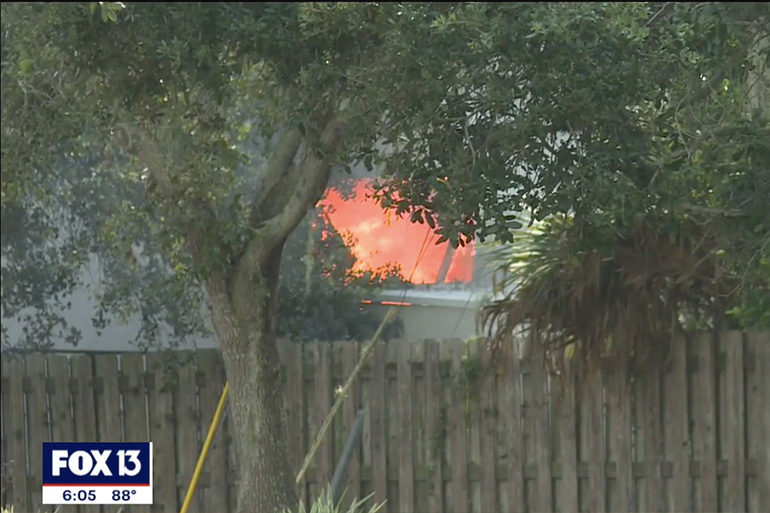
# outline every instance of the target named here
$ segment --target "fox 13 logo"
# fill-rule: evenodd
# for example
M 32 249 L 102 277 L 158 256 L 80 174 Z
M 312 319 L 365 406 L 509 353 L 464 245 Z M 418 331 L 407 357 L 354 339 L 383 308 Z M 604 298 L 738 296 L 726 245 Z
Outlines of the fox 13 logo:
M 47 443 L 43 444 L 43 504 L 152 504 L 152 442 L 138 443 Z

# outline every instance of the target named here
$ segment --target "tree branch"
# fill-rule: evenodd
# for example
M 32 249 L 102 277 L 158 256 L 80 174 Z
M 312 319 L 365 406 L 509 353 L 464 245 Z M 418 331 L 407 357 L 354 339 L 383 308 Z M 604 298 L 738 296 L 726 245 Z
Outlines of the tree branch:
M 644 26 L 649 26 L 651 25 L 666 11 L 670 4 L 670 2 L 667 2 L 663 4 L 663 5 L 647 22 Z
M 685 210 L 698 214 L 703 214 L 712 216 L 735 217 L 741 217 L 747 215 L 741 209 L 724 209 L 700 206 L 699 205 L 685 204 L 684 206 Z
M 298 130 L 291 130 L 284 135 L 279 142 L 271 158 L 266 165 L 262 173 L 263 177 L 261 187 L 253 204 L 249 219 L 249 224 L 255 228 L 260 218 L 260 208 L 264 203 L 266 199 L 270 198 L 274 189 L 282 180 L 286 176 L 297 153 L 302 139 Z
M 240 281 L 248 278 L 253 270 L 257 269 L 264 260 L 279 243 L 286 238 L 301 220 L 308 208 L 319 199 L 327 183 L 333 161 L 342 138 L 343 127 L 338 120 L 334 119 L 326 124 L 320 139 L 320 147 L 324 154 L 319 155 L 309 148 L 297 170 L 296 179 L 288 199 L 281 211 L 267 220 L 259 227 L 247 245 L 244 253 L 238 263 L 235 279 Z
M 259 228 L 260 223 L 275 216 L 281 211 L 288 201 L 291 194 L 302 172 L 302 167 L 298 164 L 292 164 L 282 174 L 278 180 L 272 187 L 270 193 L 265 196 L 251 213 L 250 222 L 250 226 L 255 229 Z M 299 154 L 304 150 L 300 149 Z

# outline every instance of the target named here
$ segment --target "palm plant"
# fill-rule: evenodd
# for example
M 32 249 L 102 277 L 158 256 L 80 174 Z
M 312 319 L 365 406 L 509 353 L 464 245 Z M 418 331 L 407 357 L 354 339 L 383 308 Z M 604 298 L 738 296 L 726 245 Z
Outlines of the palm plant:
M 495 249 L 495 257 L 503 263 L 504 277 L 497 286 L 504 296 L 482 308 L 481 319 L 494 350 L 505 350 L 513 340 L 516 333 L 527 335 L 532 343 L 541 345 L 547 361 L 557 373 L 570 359 L 579 359 L 584 363 L 597 363 L 604 357 L 621 356 L 639 364 L 653 364 L 665 358 L 673 333 L 695 325 L 687 321 L 713 322 L 717 311 L 724 311 L 734 284 L 731 276 L 721 273 L 714 240 L 694 226 L 680 227 L 676 230 L 661 228 L 662 223 L 647 219 L 632 229 L 601 229 L 584 224 L 579 227 L 569 215 L 547 219 L 522 232 L 516 243 Z

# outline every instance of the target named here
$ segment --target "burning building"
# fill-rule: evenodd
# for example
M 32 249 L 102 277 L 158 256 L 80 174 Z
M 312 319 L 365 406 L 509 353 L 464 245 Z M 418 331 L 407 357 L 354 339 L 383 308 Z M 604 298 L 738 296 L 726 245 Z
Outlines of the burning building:
M 367 308 L 384 313 L 391 306 L 396 306 L 404 327 L 404 337 L 408 339 L 468 337 L 476 333 L 475 316 L 486 285 L 477 257 L 477 246 L 473 243 L 455 249 L 447 242 L 436 244 L 438 236 L 427 224 L 411 223 L 407 218 L 383 209 L 372 197 L 372 182 L 369 178 L 353 176 L 342 183 L 339 179 L 326 192 L 319 205 L 326 218 L 350 245 L 350 249 L 356 259 L 353 271 L 373 271 L 387 267 L 398 269 L 400 278 L 409 283 L 408 288 L 394 288 L 378 292 L 365 302 Z

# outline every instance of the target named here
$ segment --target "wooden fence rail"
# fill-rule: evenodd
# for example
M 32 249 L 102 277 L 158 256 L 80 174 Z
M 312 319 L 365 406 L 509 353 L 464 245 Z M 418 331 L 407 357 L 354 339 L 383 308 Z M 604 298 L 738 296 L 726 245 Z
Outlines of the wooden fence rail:
M 348 497 L 374 493 L 378 501 L 387 499 L 387 512 L 408 512 L 649 511 L 767 511 L 770 506 L 770 336 L 729 332 L 718 335 L 704 334 L 675 344 L 668 369 L 658 374 L 633 376 L 625 365 L 616 365 L 577 387 L 573 376 L 551 377 L 535 361 L 519 358 L 516 351 L 492 357 L 483 344 L 457 341 L 389 342 L 378 347 L 370 365 L 351 392 L 301 487 L 305 499 L 311 499 L 330 481 L 348 431 L 360 406 L 368 409 L 361 440 L 348 470 Z M 194 352 L 131 354 L 19 354 L 4 352 L 2 356 L 2 505 L 14 505 L 16 512 L 53 511 L 41 505 L 41 442 L 46 441 L 154 441 L 154 505 L 131 507 L 131 511 L 178 511 L 224 382 L 223 364 L 216 350 Z M 297 468 L 333 401 L 335 391 L 355 365 L 360 345 L 349 343 L 282 344 L 290 459 Z M 232 511 L 236 476 L 228 416 L 215 439 L 191 511 L 211 513 Z M 60 513 L 114 511 L 111 506 L 60 506 Z

